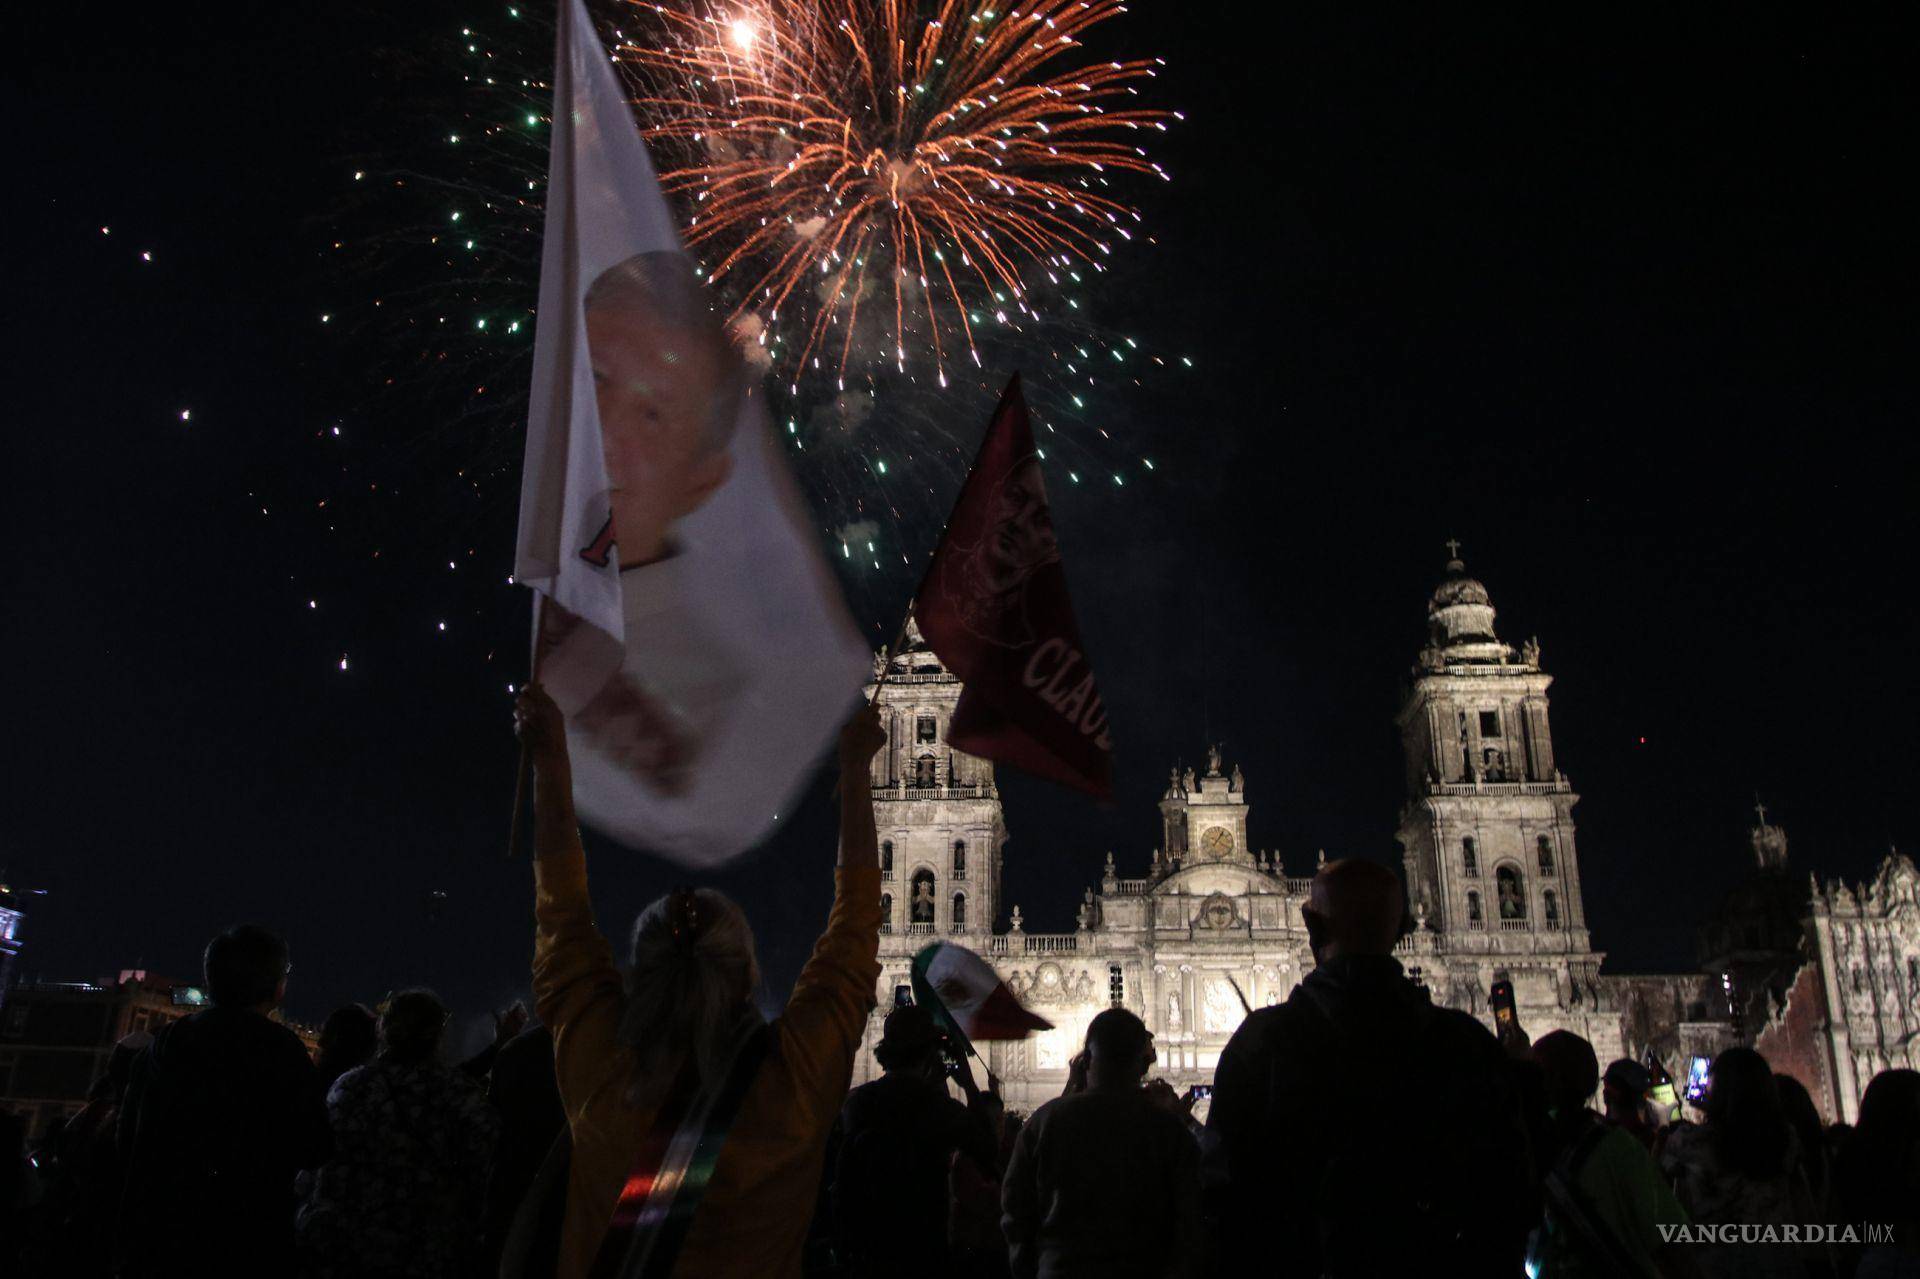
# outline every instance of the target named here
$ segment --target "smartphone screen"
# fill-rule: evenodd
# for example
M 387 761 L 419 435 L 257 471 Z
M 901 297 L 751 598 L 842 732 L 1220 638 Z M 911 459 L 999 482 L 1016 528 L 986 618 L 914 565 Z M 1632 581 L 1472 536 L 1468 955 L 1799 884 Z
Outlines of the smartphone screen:
M 1513 988 L 1511 982 L 1502 980 L 1494 983 L 1490 991 L 1489 1004 L 1499 1028 L 1505 1030 L 1513 1028 L 1516 1022 Z
M 1196 1100 L 1204 1100 L 1212 1098 L 1213 1088 L 1212 1084 L 1196 1084 L 1191 1087 L 1190 1092 Z
M 905 1007 L 913 1004 L 911 984 L 897 984 L 894 989 L 894 1007 Z
M 1698 1104 L 1703 1100 L 1708 1089 L 1710 1065 L 1710 1059 L 1703 1056 L 1695 1056 L 1690 1059 L 1684 1094 L 1686 1100 L 1690 1103 Z

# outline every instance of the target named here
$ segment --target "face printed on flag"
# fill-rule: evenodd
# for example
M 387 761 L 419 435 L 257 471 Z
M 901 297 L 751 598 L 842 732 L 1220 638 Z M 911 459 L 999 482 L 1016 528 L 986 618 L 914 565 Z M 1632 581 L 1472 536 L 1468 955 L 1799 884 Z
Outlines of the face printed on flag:
M 675 523 L 700 508 L 732 474 L 730 446 L 737 400 L 743 389 L 743 362 L 707 309 L 707 300 L 683 253 L 637 254 L 598 276 L 584 297 L 585 326 L 611 498 L 609 535 L 624 567 L 653 562 L 667 553 Z
M 1029 643 L 1034 635 L 1025 597 L 1037 571 L 1058 562 L 1059 551 L 1047 503 L 1043 478 L 1037 456 L 1029 456 L 1015 462 L 993 489 L 985 537 L 967 551 L 954 601 L 962 624 L 976 637 L 1005 648 Z
M 535 674 L 567 717 L 577 805 L 586 822 L 628 844 L 700 866 L 726 859 L 759 842 L 793 799 L 841 722 L 872 660 L 845 612 L 766 419 L 761 398 L 682 247 L 622 86 L 580 0 L 562 0 L 559 11 L 551 155 L 515 580 L 536 592 Z

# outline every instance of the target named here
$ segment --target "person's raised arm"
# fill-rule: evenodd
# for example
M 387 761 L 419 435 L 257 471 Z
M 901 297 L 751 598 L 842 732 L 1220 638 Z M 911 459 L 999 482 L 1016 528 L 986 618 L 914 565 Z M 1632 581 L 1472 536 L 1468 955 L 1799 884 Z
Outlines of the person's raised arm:
M 856 713 L 842 729 L 838 748 L 840 820 L 839 866 L 844 869 L 875 868 L 878 864 L 878 845 L 872 797 L 871 763 L 875 755 L 888 741 L 874 706 L 867 706 Z
M 571 766 L 563 716 L 551 697 L 537 683 L 524 686 L 515 703 L 515 726 L 522 745 L 532 760 L 535 782 L 535 857 L 583 855 L 573 797 Z
M 523 688 L 515 707 L 516 730 L 533 763 L 535 779 L 535 913 L 537 930 L 533 968 L 533 987 L 538 1017 L 554 1031 L 557 1069 L 564 1097 L 591 1087 L 589 1080 L 572 1078 L 574 1062 L 585 1068 L 606 1062 L 623 1000 L 621 979 L 610 946 L 596 928 L 587 887 L 585 861 L 573 799 L 571 770 L 563 716 L 549 695 L 536 683 Z
M 871 760 L 887 739 L 871 706 L 860 708 L 841 730 L 838 752 L 841 819 L 835 898 L 827 925 L 799 977 L 781 1021 L 781 1051 L 789 1067 L 804 1080 L 824 1122 L 837 1113 L 847 1088 L 852 1059 L 875 999 L 880 969 L 877 957 L 880 922 L 880 877 L 870 776 Z

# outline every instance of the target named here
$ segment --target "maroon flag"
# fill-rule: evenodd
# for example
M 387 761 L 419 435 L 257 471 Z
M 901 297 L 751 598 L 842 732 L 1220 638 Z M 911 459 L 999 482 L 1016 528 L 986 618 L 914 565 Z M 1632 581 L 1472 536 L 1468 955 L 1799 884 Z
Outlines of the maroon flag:
M 917 598 L 914 617 L 936 654 L 965 683 L 947 735 L 954 747 L 1105 798 L 1111 795 L 1111 750 L 1106 715 L 1080 638 L 1051 520 L 1031 425 L 1016 373 L 1004 393 Z

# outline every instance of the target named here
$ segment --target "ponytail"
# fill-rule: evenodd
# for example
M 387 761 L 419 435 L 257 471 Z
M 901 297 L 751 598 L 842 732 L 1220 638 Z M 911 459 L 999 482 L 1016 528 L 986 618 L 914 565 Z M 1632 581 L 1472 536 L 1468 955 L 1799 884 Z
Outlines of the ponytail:
M 725 895 L 710 889 L 679 888 L 648 906 L 635 922 L 631 940 L 626 1006 L 617 1037 L 634 1052 L 634 1071 L 626 1094 L 630 1103 L 644 1107 L 659 1104 L 683 1071 L 692 1070 L 699 1090 L 717 1085 L 745 1028 L 759 1018 L 749 998 L 759 982 L 753 935 L 742 910 Z

